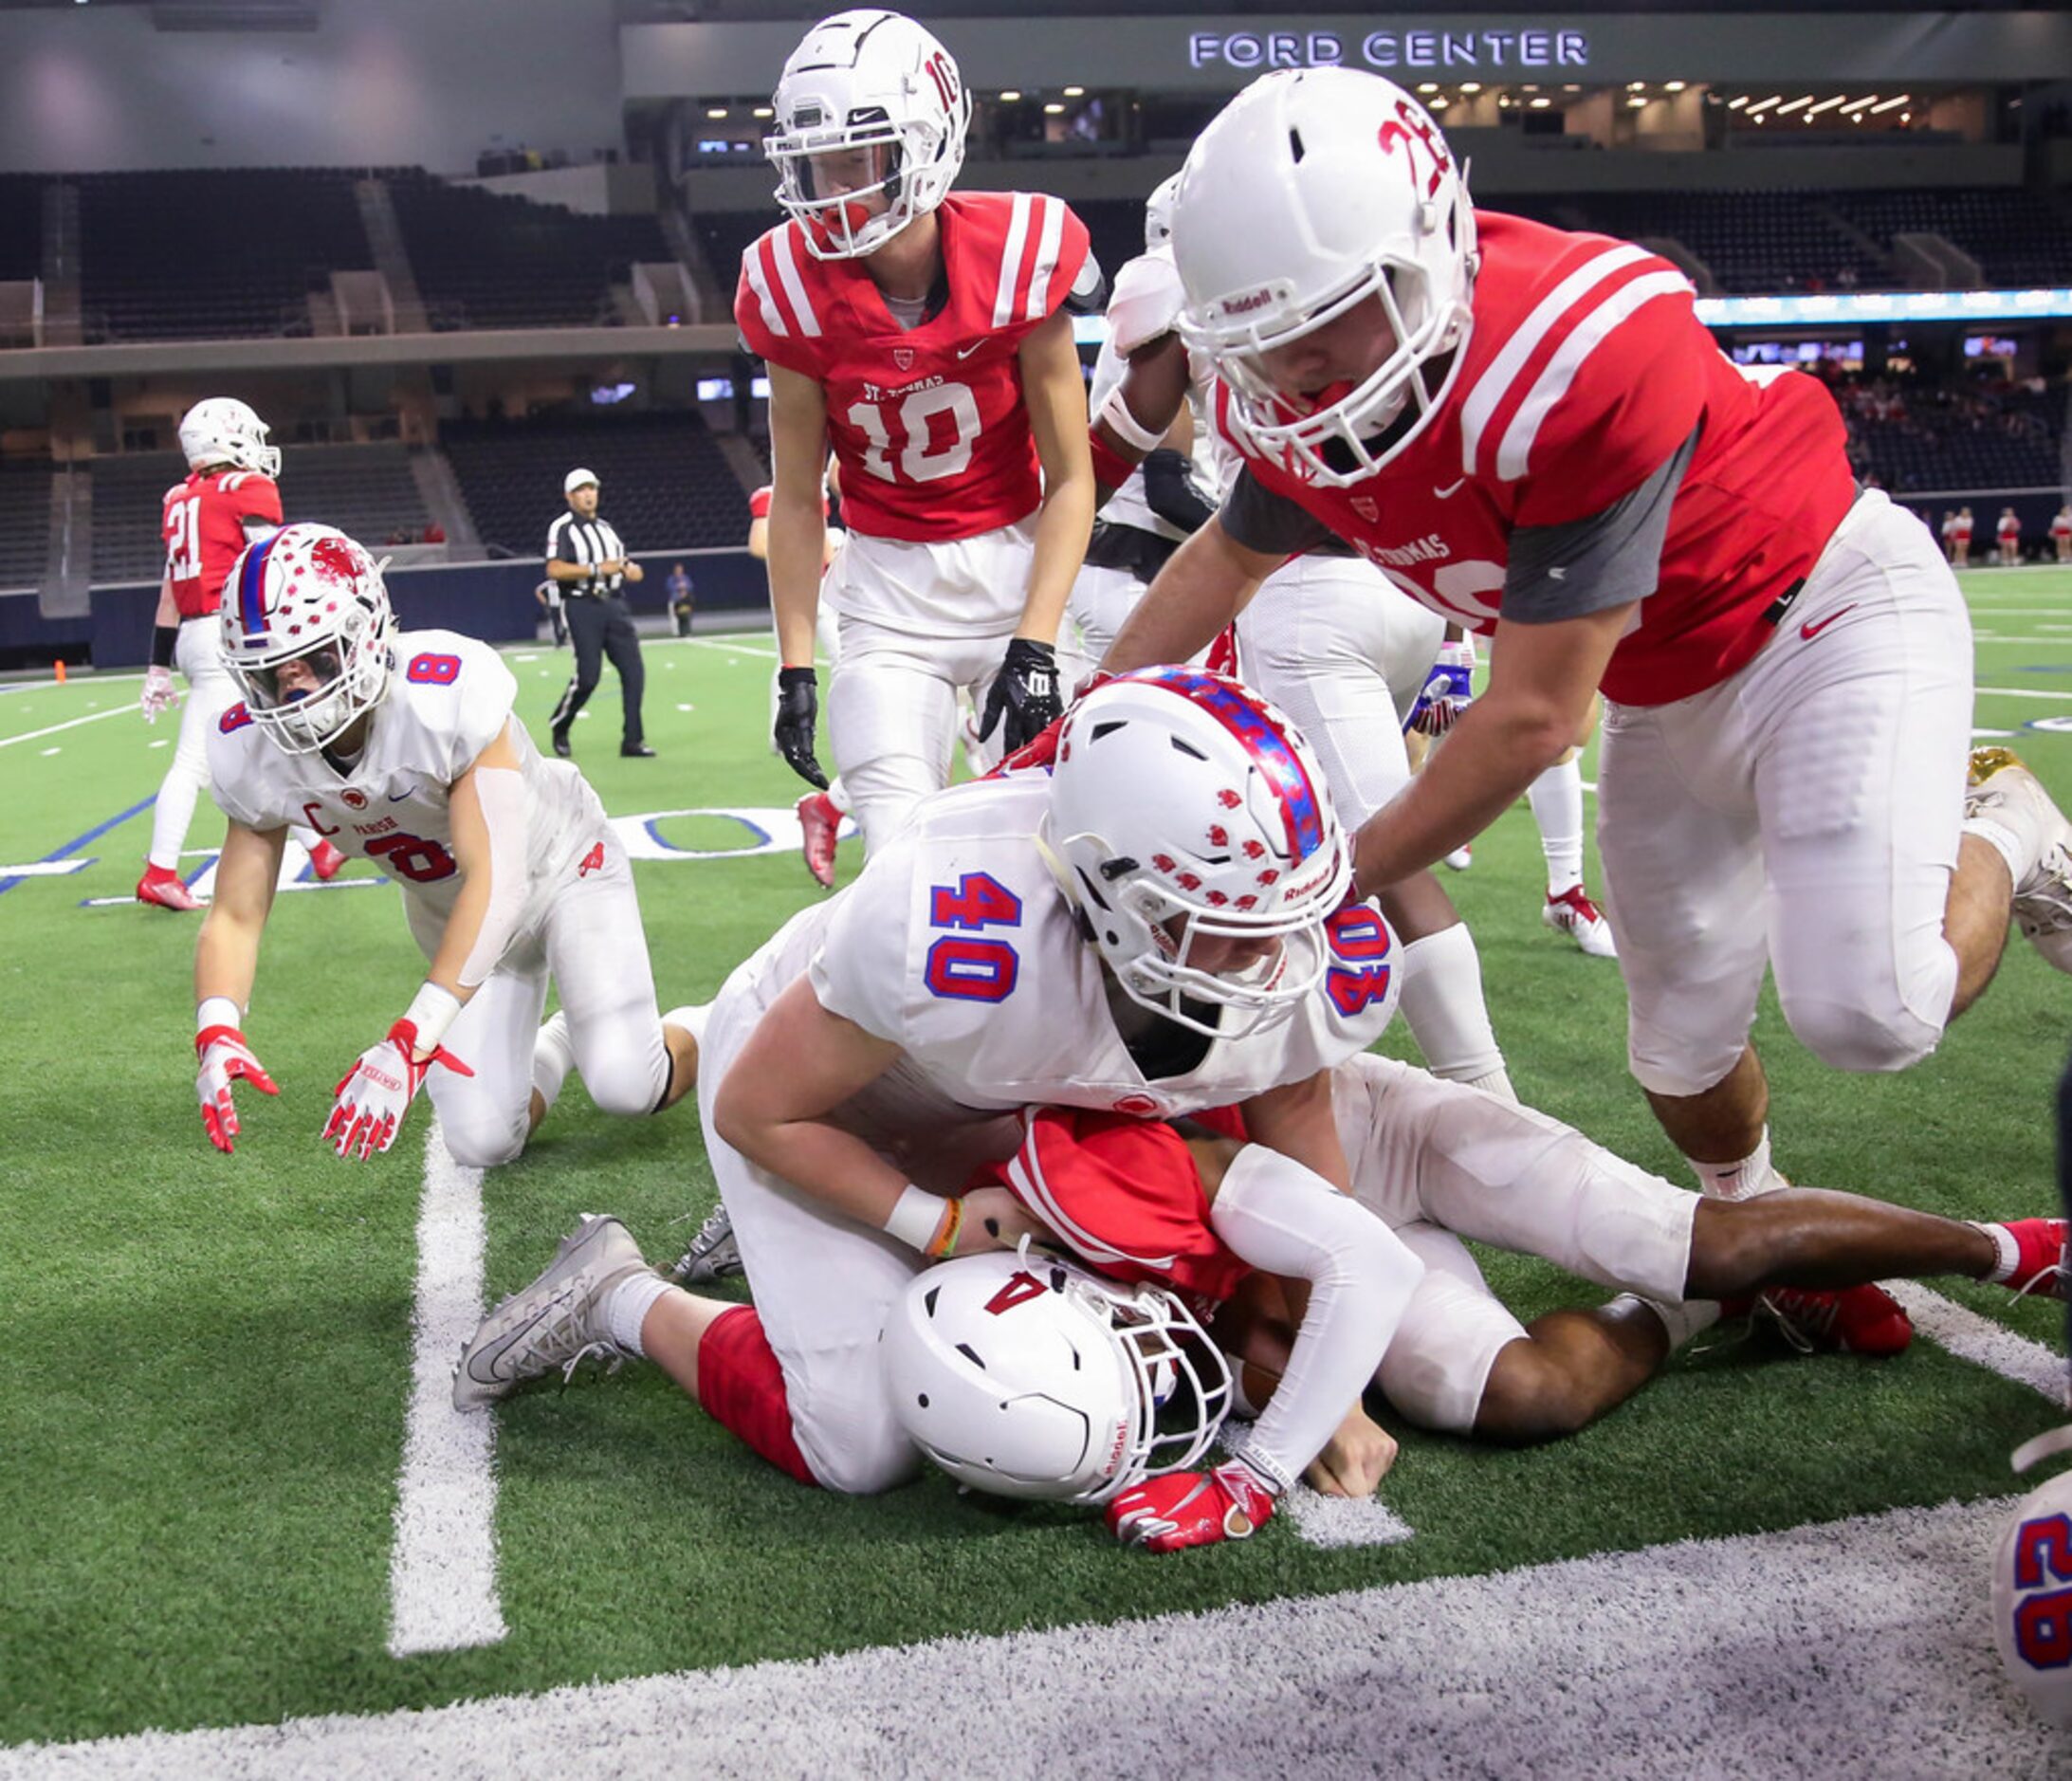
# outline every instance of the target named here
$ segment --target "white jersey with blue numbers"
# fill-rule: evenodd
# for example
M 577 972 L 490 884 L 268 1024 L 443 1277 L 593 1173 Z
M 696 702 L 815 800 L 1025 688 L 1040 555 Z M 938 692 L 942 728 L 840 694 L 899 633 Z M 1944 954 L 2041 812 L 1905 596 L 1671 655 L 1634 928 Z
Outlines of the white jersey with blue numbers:
M 446 631 L 417 631 L 392 638 L 394 666 L 389 691 L 369 715 L 364 750 L 348 771 L 339 771 L 320 752 L 293 755 L 275 744 L 239 703 L 224 712 L 208 737 L 211 794 L 228 817 L 262 832 L 304 822 L 345 853 L 372 860 L 405 894 L 419 945 L 434 944 L 463 883 L 454 854 L 449 787 L 500 734 L 509 734 L 527 791 L 528 927 L 539 918 L 559 876 L 604 835 L 604 813 L 596 794 L 571 763 L 541 758 L 513 713 L 517 682 L 494 650 L 477 640 Z
M 1238 1038 L 1213 1040 L 1199 1066 L 1180 1076 L 1146 1078 L 1132 1059 L 1110 1014 L 1102 965 L 1034 841 L 1050 797 L 1048 774 L 1034 771 L 961 786 L 928 799 L 894 842 L 871 855 L 861 877 L 829 902 L 795 920 L 743 968 L 764 999 L 804 969 L 822 1006 L 901 1048 L 904 1059 L 857 1101 L 873 1125 L 898 1110 L 897 1126 L 932 1115 L 955 1122 L 1030 1105 L 1065 1105 L 1164 1118 L 1238 1101 L 1307 1077 L 1367 1048 L 1385 1026 L 1398 998 L 1391 935 L 1376 910 L 1357 906 L 1332 918 L 1332 963 L 1314 992 L 1284 1021 Z

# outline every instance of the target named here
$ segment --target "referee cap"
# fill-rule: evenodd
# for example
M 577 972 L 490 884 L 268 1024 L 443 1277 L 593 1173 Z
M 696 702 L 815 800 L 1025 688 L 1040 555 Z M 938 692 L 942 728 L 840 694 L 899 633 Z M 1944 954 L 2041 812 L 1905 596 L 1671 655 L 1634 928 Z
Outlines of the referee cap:
M 599 480 L 596 473 L 585 468 L 578 468 L 570 470 L 564 479 L 564 494 L 572 493 L 581 487 L 597 485 Z

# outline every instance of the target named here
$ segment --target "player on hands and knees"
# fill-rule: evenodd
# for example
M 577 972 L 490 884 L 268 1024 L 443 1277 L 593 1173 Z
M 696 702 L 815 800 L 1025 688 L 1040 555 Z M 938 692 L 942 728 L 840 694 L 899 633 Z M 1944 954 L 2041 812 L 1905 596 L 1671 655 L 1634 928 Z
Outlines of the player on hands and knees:
M 815 615 L 823 597 L 840 615 L 842 670 L 828 714 L 834 756 L 869 851 L 886 844 L 923 796 L 947 782 L 961 689 L 982 708 L 981 738 L 1013 750 L 1058 714 L 1056 633 L 1091 525 L 1094 487 L 1087 452 L 1084 388 L 1065 301 L 1096 275 L 1083 225 L 1061 201 L 1035 194 L 953 194 L 971 108 L 952 58 L 925 28 L 897 13 L 858 9 L 815 25 L 784 66 L 765 150 L 782 175 L 778 196 L 791 218 L 745 250 L 734 311 L 744 340 L 769 365 L 773 488 L 768 517 L 769 572 L 782 662 L 776 738 L 789 763 L 817 788 L 828 784 L 816 754 Z M 822 477 L 831 445 L 839 466 L 848 541 L 823 580 Z
M 1395 947 L 1378 911 L 1347 903 L 1344 844 L 1320 768 L 1283 717 L 1234 681 L 1168 670 L 1108 684 L 1078 702 L 1064 726 L 1054 772 L 1018 771 L 941 793 L 835 896 L 801 913 L 728 980 L 706 1029 L 700 1108 L 714 1171 L 756 1300 L 753 1310 L 693 1297 L 645 1268 L 632 1243 L 584 1225 L 541 1276 L 491 1315 L 463 1355 L 455 1402 L 480 1405 L 598 1344 L 654 1358 L 711 1413 L 792 1474 L 847 1493 L 877 1492 L 914 1476 L 924 1457 L 890 1404 L 878 1338 L 902 1292 L 927 1260 L 1014 1242 L 1034 1225 L 1005 1187 L 965 1189 L 976 1166 L 1011 1158 L 1024 1140 L 1023 1109 L 1053 1103 L 1145 1117 L 1239 1105 L 1260 1159 L 1218 1197 L 1215 1227 L 1234 1254 L 1310 1286 L 1297 1349 L 1307 1380 L 1257 1431 L 1221 1488 L 1257 1521 L 1305 1467 L 1330 1489 L 1371 1491 L 1395 1449 L 1356 1405 L 1420 1273 L 1408 1252 L 1350 1199 L 1329 1100 L 1329 1068 L 1377 1037 L 1393 1005 Z
M 660 1111 L 695 1084 L 699 1009 L 658 1016 L 629 864 L 593 791 L 573 765 L 543 760 L 512 714 L 517 683 L 491 648 L 448 631 L 394 633 L 380 568 L 355 541 L 328 527 L 297 523 L 247 549 L 232 570 L 222 614 L 223 650 L 245 700 L 225 711 L 208 737 L 211 791 L 229 820 L 213 905 L 202 929 L 195 961 L 201 1110 L 211 1142 L 229 1152 L 240 1129 L 232 1087 L 240 1078 L 276 1093 L 241 1031 L 290 818 L 310 822 L 394 880 L 430 972 L 405 1012 L 345 1074 L 323 1135 L 342 1158 L 365 1158 L 391 1147 L 415 1093 L 428 1083 L 449 1151 L 464 1166 L 487 1166 L 517 1155 L 576 1063 L 599 1108 L 630 1115 Z M 542 1030 L 541 1019 L 551 975 L 563 1005 Z
M 190 685 L 174 756 L 154 805 L 149 856 L 136 893 L 138 901 L 178 910 L 201 907 L 179 874 L 179 860 L 197 799 L 208 775 L 207 735 L 238 693 L 223 662 L 217 612 L 229 567 L 248 544 L 273 532 L 283 522 L 279 487 L 281 450 L 266 442 L 270 429 L 251 408 L 233 397 L 211 397 L 195 404 L 182 419 L 178 435 L 191 473 L 164 494 L 161 529 L 167 560 L 140 706 L 147 722 L 154 723 L 174 701 L 173 671 L 175 664 Z M 338 849 L 303 823 L 290 828 L 320 880 L 331 879 L 344 860 Z
M 1696 321 L 1687 282 L 1643 248 L 1474 211 L 1445 140 L 1417 101 L 1380 77 L 1325 68 L 1272 75 L 1249 87 L 1199 138 L 1183 174 L 1174 224 L 1187 339 L 1214 356 L 1245 468 L 1219 516 L 1174 557 L 1110 655 L 1114 669 L 1182 655 L 1219 631 L 1284 556 L 1331 535 L 1348 540 L 1435 611 L 1500 640 L 1488 685 L 1427 769 L 1363 826 L 1356 848 L 1362 889 L 1393 884 L 1484 828 L 1573 742 L 1598 688 L 1607 700 L 1600 777 L 1600 852 L 1629 1003 L 1629 1061 L 1659 1117 L 1710 1191 L 1746 1193 L 1771 1186 L 1766 1080 L 1748 1036 L 1767 966 L 1789 1025 L 1822 1058 L 1843 1069 L 1894 1071 L 1926 1055 L 1995 971 L 2012 914 L 2053 962 L 2072 966 L 2071 827 L 2017 763 L 1983 762 L 1966 807 L 1972 650 L 1962 597 L 1920 523 L 1852 479 L 1835 404 L 1813 378 L 1733 367 Z M 1864 1292 L 1854 1316 L 1905 1330 L 1890 1297 Z

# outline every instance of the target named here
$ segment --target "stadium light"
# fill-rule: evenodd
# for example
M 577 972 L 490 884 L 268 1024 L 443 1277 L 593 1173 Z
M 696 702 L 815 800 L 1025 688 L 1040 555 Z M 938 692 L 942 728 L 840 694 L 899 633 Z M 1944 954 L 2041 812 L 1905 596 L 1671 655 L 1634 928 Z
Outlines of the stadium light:
M 999 95 L 1000 101 L 1011 103 L 1019 101 L 1024 97 L 1018 89 L 1007 89 L 1001 91 Z
M 1871 107 L 1871 115 L 1879 115 L 1907 104 L 1910 95 L 1903 94 Z
M 1044 111 L 1047 116 L 1061 116 L 1067 109 L 1062 101 L 1049 101 L 1044 104 Z
M 1429 95 L 1438 92 L 1438 83 L 1424 82 L 1418 84 L 1417 91 L 1421 95 Z
M 726 106 L 707 107 L 706 114 L 708 119 L 719 120 L 726 119 L 730 113 Z
M 1471 95 L 1478 94 L 1482 89 L 1481 83 L 1473 82 L 1467 82 L 1460 84 L 1459 91 L 1464 95 Z
M 1673 94 L 1679 93 L 1686 90 L 1687 83 L 1680 81 L 1666 82 L 1664 91 Z
M 1533 98 L 1530 102 L 1532 109 L 1544 110 L 1551 106 L 1552 101 L 1546 97 L 1542 96 Z
M 1844 103 L 1844 96 L 1837 96 L 1812 105 L 1806 114 L 1808 119 Z
M 1856 117 L 1877 102 L 1878 97 L 1875 93 L 1861 99 L 1847 102 L 1843 108 L 1844 115 Z
M 1082 85 L 1067 85 L 1062 90 L 1064 98 L 1074 99 L 1084 97 L 1086 90 Z
M 1749 97 L 1743 93 L 1727 101 L 1729 110 L 1740 110 L 1749 105 Z
M 1777 109 L 1777 116 L 1784 117 L 1812 103 L 1812 96 L 1808 94 L 1780 105 Z
M 1629 94 L 1626 102 L 1628 108 L 1637 109 L 1643 108 L 1650 102 L 1644 95 L 1637 94 Z
M 1440 94 L 1434 97 L 1430 101 L 1428 109 L 1435 112 L 1442 111 L 1449 106 L 1450 101 L 1445 95 Z
M 1771 107 L 1779 104 L 1782 99 L 1782 94 L 1773 94 L 1768 98 L 1751 104 L 1748 108 L 1748 115 L 1751 117 L 1759 116 Z

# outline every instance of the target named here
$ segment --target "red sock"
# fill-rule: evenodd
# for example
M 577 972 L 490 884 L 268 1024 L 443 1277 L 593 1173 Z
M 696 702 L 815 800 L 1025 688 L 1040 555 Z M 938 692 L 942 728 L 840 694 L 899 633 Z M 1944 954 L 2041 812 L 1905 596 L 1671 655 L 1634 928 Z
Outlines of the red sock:
M 743 1305 L 727 1311 L 707 1327 L 698 1349 L 699 1402 L 708 1415 L 744 1441 L 755 1452 L 805 1484 L 818 1485 L 794 1437 L 780 1367 L 765 1337 L 753 1307 Z

